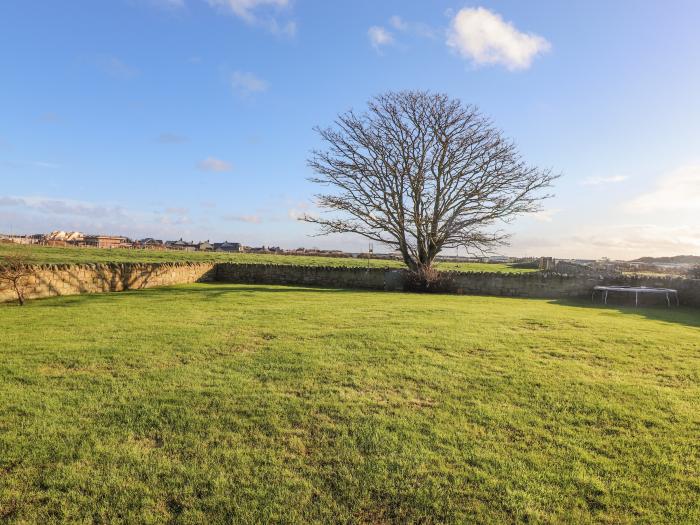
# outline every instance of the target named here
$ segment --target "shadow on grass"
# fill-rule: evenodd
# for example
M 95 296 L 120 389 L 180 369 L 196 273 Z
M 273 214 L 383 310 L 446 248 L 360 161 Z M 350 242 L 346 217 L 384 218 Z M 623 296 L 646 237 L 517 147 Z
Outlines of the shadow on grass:
M 94 304 L 110 302 L 119 297 L 124 298 L 138 296 L 146 298 L 165 298 L 190 297 L 197 296 L 203 300 L 213 300 L 223 296 L 259 293 L 326 293 L 337 294 L 359 292 L 363 290 L 319 287 L 307 285 L 251 285 L 231 283 L 216 283 L 205 282 L 196 284 L 196 288 L 188 289 L 179 285 L 127 290 L 115 292 L 90 293 L 75 295 L 56 296 L 38 299 L 33 299 L 27 302 L 35 307 L 75 307 L 90 303 Z
M 332 288 L 309 285 L 296 285 L 292 284 L 288 285 L 276 284 L 263 285 L 230 283 L 197 283 L 202 286 L 196 289 L 196 293 L 203 293 L 208 298 L 216 298 L 227 295 L 247 294 L 256 293 L 328 293 L 332 294 L 355 293 L 369 290 L 339 288 Z M 176 289 L 170 290 L 161 288 L 149 290 L 156 292 L 162 291 L 188 292 L 188 290 Z
M 318 287 L 309 285 L 283 285 L 279 284 L 263 285 L 211 282 L 203 282 L 190 289 L 180 285 L 105 293 L 77 295 L 35 299 L 27 302 L 35 307 L 78 307 L 87 303 L 98 304 L 108 303 L 120 297 L 124 298 L 136 296 L 171 300 L 188 297 L 206 301 L 215 300 L 226 296 L 285 293 L 290 294 L 336 294 L 371 292 L 372 290 Z M 631 314 L 648 318 L 648 319 L 700 328 L 700 309 L 685 307 L 647 306 L 635 307 L 630 305 L 593 303 L 584 299 L 560 299 L 547 301 L 549 304 L 579 308 L 614 311 L 625 314 Z M 377 291 L 377 293 L 400 293 Z M 10 307 L 7 303 L 2 307 Z
M 664 305 L 652 306 L 647 305 L 638 307 L 632 305 L 620 304 L 604 304 L 583 300 L 561 299 L 549 301 L 550 304 L 572 307 L 589 309 L 613 311 L 625 314 L 631 314 L 639 316 L 643 316 L 649 319 L 671 323 L 682 324 L 688 326 L 700 328 L 700 309 L 682 306 L 678 307 L 674 306 L 670 308 Z

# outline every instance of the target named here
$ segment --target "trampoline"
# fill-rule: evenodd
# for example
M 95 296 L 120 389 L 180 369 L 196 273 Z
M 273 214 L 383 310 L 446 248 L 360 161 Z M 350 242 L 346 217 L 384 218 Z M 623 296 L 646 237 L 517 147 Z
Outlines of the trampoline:
M 645 294 L 660 295 L 664 296 L 668 307 L 671 307 L 671 298 L 674 298 L 676 306 L 679 306 L 679 302 L 677 290 L 665 288 L 637 287 L 623 286 L 594 286 L 592 294 L 592 301 L 595 301 L 596 293 L 600 292 L 603 303 L 607 305 L 609 292 L 630 294 L 634 294 L 635 300 L 635 307 L 637 307 L 639 303 L 639 298 L 640 294 Z

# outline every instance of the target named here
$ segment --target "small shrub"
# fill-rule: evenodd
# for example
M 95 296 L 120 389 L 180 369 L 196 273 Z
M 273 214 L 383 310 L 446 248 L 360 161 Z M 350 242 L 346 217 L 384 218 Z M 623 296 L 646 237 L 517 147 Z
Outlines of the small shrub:
M 3 283 L 14 291 L 20 306 L 25 305 L 25 291 L 26 281 L 29 276 L 33 275 L 34 270 L 28 259 L 23 255 L 19 253 L 12 253 L 0 259 L 0 283 Z

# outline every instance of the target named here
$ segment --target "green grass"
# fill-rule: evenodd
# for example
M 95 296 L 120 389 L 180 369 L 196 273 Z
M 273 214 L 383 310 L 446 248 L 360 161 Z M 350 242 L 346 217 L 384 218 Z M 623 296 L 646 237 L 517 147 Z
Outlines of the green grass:
M 185 261 L 255 263 L 267 263 L 284 265 L 366 267 L 368 263 L 366 259 L 307 256 L 235 253 L 197 252 L 113 249 L 32 246 L 9 244 L 0 244 L 0 257 L 9 253 L 19 252 L 27 255 L 35 264 L 97 263 L 120 262 L 180 262 Z M 439 262 L 437 268 L 446 271 L 500 272 L 521 273 L 534 271 L 527 269 L 514 268 L 507 264 L 491 263 L 463 263 Z M 371 267 L 380 267 L 403 268 L 403 263 L 396 260 L 376 260 L 370 260 Z
M 33 301 L 23 308 L 0 305 L 0 522 L 9 523 L 455 523 L 567 522 L 572 523 L 700 523 L 700 316 L 697 310 L 625 309 L 521 299 L 381 293 L 251 285 L 199 284 L 114 294 L 76 296 Z

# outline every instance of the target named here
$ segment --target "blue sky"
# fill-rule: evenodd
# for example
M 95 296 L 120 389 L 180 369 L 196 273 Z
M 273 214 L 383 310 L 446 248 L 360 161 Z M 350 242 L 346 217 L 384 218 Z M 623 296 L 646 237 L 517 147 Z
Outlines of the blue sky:
M 523 2 L 252 0 L 68 0 L 61 2 L 7 0 L 0 5 L 0 182 L 0 231 L 31 233 L 58 229 L 166 238 L 229 240 L 253 244 L 361 249 L 366 243 L 351 237 L 311 238 L 314 227 L 294 219 L 313 208 L 314 187 L 308 181 L 307 152 L 319 144 L 312 126 L 330 124 L 336 114 L 351 108 L 361 109 L 371 96 L 392 89 L 425 89 L 443 92 L 478 106 L 517 143 L 528 161 L 563 173 L 543 214 L 523 217 L 507 227 L 513 234 L 512 243 L 503 253 L 568 257 L 623 257 L 700 252 L 700 39 L 697 35 L 700 5 L 697 1 Z

